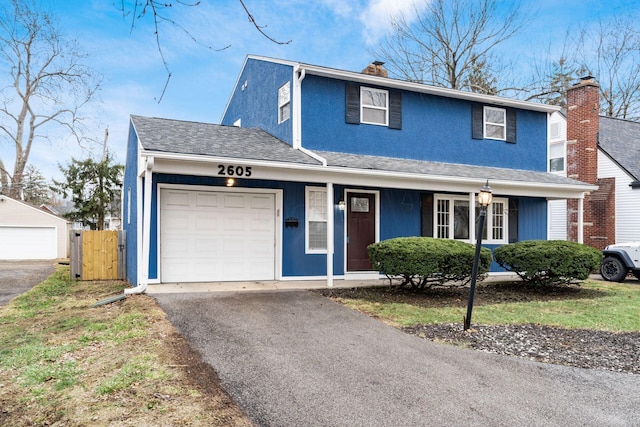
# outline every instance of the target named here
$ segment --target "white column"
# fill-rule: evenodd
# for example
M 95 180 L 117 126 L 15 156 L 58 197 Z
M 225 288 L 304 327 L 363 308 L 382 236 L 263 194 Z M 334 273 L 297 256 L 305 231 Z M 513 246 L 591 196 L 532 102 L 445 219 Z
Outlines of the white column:
M 580 198 L 579 200 L 578 198 L 578 212 L 577 217 L 578 215 L 577 239 L 578 243 L 584 243 L 584 198 Z
M 473 193 L 469 193 L 469 236 L 471 243 L 475 244 L 476 238 L 476 221 L 475 206 L 476 194 L 472 192 Z M 454 221 L 454 217 L 450 220 Z
M 327 287 L 333 287 L 333 266 L 334 244 L 334 218 L 335 214 L 334 197 L 334 192 L 333 183 L 326 183 L 327 203 L 327 258 L 326 262 L 327 266 Z
M 142 245 L 143 250 L 142 257 L 142 273 L 141 284 L 146 286 L 148 284 L 149 276 L 150 244 L 151 223 L 150 225 L 151 215 L 152 187 L 152 174 L 154 162 L 154 158 L 152 157 L 147 158 L 147 163 L 144 176 L 144 192 L 143 215 L 143 222 Z

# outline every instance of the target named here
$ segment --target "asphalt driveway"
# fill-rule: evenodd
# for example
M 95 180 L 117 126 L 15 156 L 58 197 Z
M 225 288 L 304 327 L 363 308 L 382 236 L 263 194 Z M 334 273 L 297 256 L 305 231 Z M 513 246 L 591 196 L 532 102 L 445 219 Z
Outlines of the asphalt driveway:
M 202 293 L 154 295 L 172 322 L 218 373 L 227 391 L 257 426 L 537 426 L 640 426 L 640 376 L 543 364 L 512 357 L 502 356 L 437 344 L 409 335 L 308 291 L 277 291 L 256 293 Z
M 44 280 L 54 272 L 54 261 L 0 261 L 0 306 L 7 304 L 10 300 L 27 291 Z

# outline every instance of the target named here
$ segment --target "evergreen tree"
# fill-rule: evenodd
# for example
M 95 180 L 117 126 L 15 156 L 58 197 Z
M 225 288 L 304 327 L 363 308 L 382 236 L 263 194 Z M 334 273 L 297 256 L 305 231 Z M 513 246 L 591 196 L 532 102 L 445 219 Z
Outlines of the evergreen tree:
M 74 221 L 81 221 L 84 225 L 88 225 L 93 229 L 103 230 L 105 217 L 110 214 L 117 214 L 119 203 L 115 203 L 119 199 L 122 186 L 122 178 L 124 167 L 118 164 L 113 164 L 113 157 L 107 152 L 102 161 L 97 162 L 90 158 L 83 160 L 72 159 L 71 163 L 65 168 L 61 166 L 58 167 L 65 177 L 66 182 L 53 181 L 54 185 L 53 190 L 65 197 L 71 197 L 75 209 L 64 216 Z

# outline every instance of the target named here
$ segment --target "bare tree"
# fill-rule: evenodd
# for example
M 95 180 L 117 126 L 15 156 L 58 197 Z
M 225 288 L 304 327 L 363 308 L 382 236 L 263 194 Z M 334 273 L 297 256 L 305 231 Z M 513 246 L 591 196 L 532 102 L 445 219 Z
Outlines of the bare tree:
M 161 23 L 166 23 L 180 29 L 197 44 L 211 50 L 218 51 L 224 50 L 230 47 L 230 44 L 216 48 L 210 45 L 206 44 L 194 37 L 190 31 L 178 22 L 172 18 L 170 12 L 174 5 L 185 7 L 196 7 L 200 5 L 200 0 L 192 1 L 176 0 L 175 3 L 170 3 L 160 0 L 120 0 L 120 4 L 118 8 L 121 12 L 124 18 L 131 17 L 131 31 L 135 27 L 136 21 L 151 16 L 153 21 L 153 25 L 157 49 L 166 71 L 167 78 L 161 94 L 156 102 L 160 103 L 165 93 L 172 75 L 162 47 L 160 28 Z M 246 14 L 249 21 L 261 35 L 270 41 L 276 44 L 289 44 L 292 40 L 284 41 L 278 41 L 266 32 L 266 26 L 259 24 L 243 0 L 239 0 L 240 5 Z
M 44 203 L 48 203 L 50 201 L 51 197 L 49 186 L 41 171 L 32 165 L 28 165 L 25 169 L 23 176 L 23 189 L 24 201 L 25 201 L 34 205 L 40 205 Z
M 94 71 L 81 63 L 86 56 L 80 51 L 76 42 L 65 38 L 55 25 L 52 16 L 39 10 L 29 0 L 13 0 L 0 11 L 0 72 L 9 78 L 9 84 L 0 90 L 0 142 L 15 145 L 15 157 L 12 171 L 0 157 L 0 180 L 3 192 L 17 199 L 22 194 L 23 176 L 32 147 L 47 138 L 48 132 L 73 134 L 80 142 L 82 138 L 82 118 L 78 111 L 93 98 L 100 84 Z
M 541 66 L 536 64 L 533 69 L 532 86 L 526 94 L 525 101 L 537 101 L 548 104 L 562 107 L 566 107 L 566 91 L 581 76 L 585 74 L 585 70 L 578 67 L 575 58 L 565 57 L 564 54 L 557 61 L 547 61 Z
M 424 9 L 415 8 L 416 19 L 410 22 L 403 14 L 392 22 L 392 33 L 384 39 L 380 48 L 375 54 L 379 59 L 384 60 L 390 73 L 396 77 L 406 80 L 456 89 L 462 89 L 485 93 L 496 93 L 501 90 L 497 76 L 501 74 L 496 47 L 518 33 L 524 26 L 527 19 L 517 2 L 511 2 L 503 7 L 497 0 L 433 0 L 427 2 Z M 479 84 L 487 84 L 489 87 L 480 87 Z
M 640 33 L 633 18 L 627 17 L 617 17 L 609 22 L 600 22 L 596 28 L 591 30 L 586 29 L 582 31 L 579 43 L 579 51 L 578 64 L 590 74 L 596 78 L 600 85 L 601 99 L 601 113 L 607 116 L 616 118 L 636 120 L 640 118 Z

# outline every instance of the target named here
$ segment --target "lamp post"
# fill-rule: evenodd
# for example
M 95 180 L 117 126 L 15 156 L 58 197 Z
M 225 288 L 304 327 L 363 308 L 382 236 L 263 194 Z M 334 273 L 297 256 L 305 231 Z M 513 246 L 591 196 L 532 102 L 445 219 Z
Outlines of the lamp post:
M 467 313 L 464 319 L 464 331 L 468 330 L 470 327 L 473 304 L 476 284 L 478 272 L 482 238 L 485 222 L 487 206 L 492 202 L 492 191 L 487 180 L 486 184 L 480 189 L 480 193 L 478 195 L 478 202 L 480 205 L 480 210 L 476 232 L 476 241 L 475 254 L 473 263 L 469 297 L 467 311 Z

